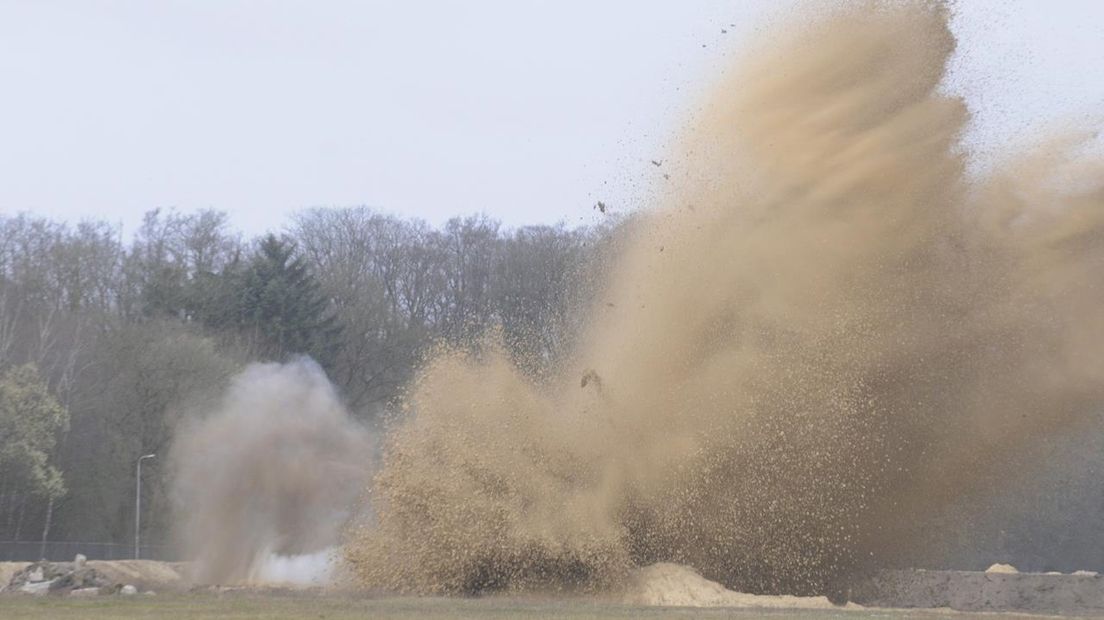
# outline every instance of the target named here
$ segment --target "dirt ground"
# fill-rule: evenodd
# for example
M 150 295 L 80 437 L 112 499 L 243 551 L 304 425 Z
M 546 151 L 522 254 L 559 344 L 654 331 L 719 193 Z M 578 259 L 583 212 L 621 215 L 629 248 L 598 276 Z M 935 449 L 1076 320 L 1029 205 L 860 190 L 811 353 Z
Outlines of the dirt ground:
M 813 620 L 882 618 L 896 620 L 919 620 L 993 618 L 993 613 L 977 614 L 938 610 L 809 610 L 702 608 L 674 608 L 597 604 L 577 600 L 549 601 L 496 598 L 473 599 L 407 598 L 373 598 L 326 595 L 233 595 L 191 594 L 103 598 L 88 600 L 47 597 L 6 597 L 0 601 L 0 620 L 31 618 L 79 618 L 93 620 L 147 618 L 161 620 L 207 618 L 262 619 L 323 618 L 329 620 L 372 618 L 416 619 L 523 618 L 571 619 L 670 618 L 788 618 Z M 1037 618 L 1041 616 L 1001 614 L 1001 618 Z
M 116 560 L 114 561 L 88 561 L 88 566 L 104 574 L 107 578 L 116 583 L 133 585 L 141 591 L 152 590 L 156 592 L 177 592 L 186 590 L 189 586 L 186 576 L 185 564 L 154 561 L 150 560 Z
M 863 607 L 836 608 L 821 597 L 757 597 L 728 591 L 684 566 L 658 564 L 639 571 L 638 580 L 626 593 L 601 600 L 582 598 L 494 597 L 463 599 L 371 596 L 363 593 L 281 588 L 191 588 L 184 565 L 144 561 L 88 562 L 115 583 L 135 585 L 141 594 L 79 598 L 61 595 L 33 596 L 11 593 L 0 594 L 0 618 L 155 618 L 162 620 L 181 618 L 462 618 L 593 618 L 668 617 L 675 618 L 768 617 L 791 618 L 949 618 L 980 617 L 1039 617 L 1045 615 L 1104 618 L 1104 577 L 1093 574 L 1073 575 L 943 571 L 885 571 L 851 594 Z M 0 563 L 0 583 L 5 584 L 25 563 Z

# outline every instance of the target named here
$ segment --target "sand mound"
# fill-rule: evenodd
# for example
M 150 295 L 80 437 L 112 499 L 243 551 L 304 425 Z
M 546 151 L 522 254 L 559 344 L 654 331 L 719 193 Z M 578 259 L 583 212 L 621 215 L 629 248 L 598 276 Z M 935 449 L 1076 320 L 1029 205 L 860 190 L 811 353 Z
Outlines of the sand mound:
M 113 587 L 117 589 L 129 584 L 139 591 L 182 591 L 190 587 L 183 564 L 145 560 L 85 561 L 79 556 L 76 562 L 0 562 L 0 592 L 9 592 L 18 590 L 28 582 L 43 584 L 42 594 L 46 592 L 46 587 L 52 593 L 84 588 Z M 23 573 L 32 569 L 35 573 Z M 12 583 L 14 576 L 16 583 Z
M 1017 574 L 1019 571 L 1013 566 L 1009 564 L 995 563 L 986 569 L 985 573 L 1008 574 Z
M 30 562 L 0 562 L 0 592 L 4 592 L 14 575 L 29 566 Z
M 719 583 L 706 579 L 689 567 L 671 563 L 658 563 L 634 571 L 629 587 L 624 596 L 625 604 L 664 606 L 697 607 L 797 608 L 831 608 L 835 607 L 825 596 L 810 597 L 779 595 L 758 595 L 742 593 L 726 589 Z
M 185 576 L 185 565 L 181 563 L 172 563 L 147 560 L 116 560 L 112 561 L 88 561 L 88 566 L 103 574 L 113 582 L 117 583 L 134 585 L 141 590 L 179 590 L 186 589 L 189 584 Z

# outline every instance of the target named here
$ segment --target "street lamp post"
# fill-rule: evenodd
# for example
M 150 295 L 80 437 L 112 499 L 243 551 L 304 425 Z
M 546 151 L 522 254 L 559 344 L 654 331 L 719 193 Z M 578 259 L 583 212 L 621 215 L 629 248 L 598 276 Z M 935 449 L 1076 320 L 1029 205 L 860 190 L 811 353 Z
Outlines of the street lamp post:
M 142 456 L 137 460 L 136 483 L 135 521 L 135 544 L 134 555 L 135 559 L 140 559 L 140 530 L 141 508 L 141 476 L 142 460 L 156 458 L 156 454 L 148 454 Z

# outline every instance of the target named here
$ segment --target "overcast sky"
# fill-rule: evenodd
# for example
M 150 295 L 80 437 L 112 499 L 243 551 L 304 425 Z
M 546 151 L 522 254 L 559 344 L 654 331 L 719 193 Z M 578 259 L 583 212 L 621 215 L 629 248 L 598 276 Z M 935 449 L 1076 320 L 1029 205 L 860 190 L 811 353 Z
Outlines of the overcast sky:
M 712 75 L 726 67 L 746 36 L 787 11 L 783 3 L 757 0 L 393 0 L 0 0 L 0 214 L 25 211 L 62 219 L 104 218 L 132 231 L 144 211 L 156 207 L 225 209 L 235 225 L 252 234 L 284 226 L 290 213 L 303 207 L 365 205 L 438 223 L 453 215 L 484 211 L 510 225 L 592 222 L 596 199 L 622 209 L 637 204 L 656 171 L 646 162 L 663 156 L 663 146 Z M 961 43 L 953 81 L 976 110 L 978 143 L 994 145 L 1021 133 L 1034 121 L 1104 112 L 1104 1 L 961 0 L 955 25 Z

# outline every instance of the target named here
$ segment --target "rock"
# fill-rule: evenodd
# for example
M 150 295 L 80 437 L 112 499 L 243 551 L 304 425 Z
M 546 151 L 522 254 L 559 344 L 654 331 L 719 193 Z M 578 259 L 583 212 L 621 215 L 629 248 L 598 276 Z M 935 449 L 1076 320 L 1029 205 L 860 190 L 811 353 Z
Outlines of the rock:
M 26 576 L 26 581 L 33 583 L 41 582 L 45 581 L 44 568 L 41 566 L 35 566 Z
M 126 584 L 120 589 L 119 593 L 127 596 L 134 595 L 138 593 L 138 591 L 136 587 L 130 584 Z
M 70 596 L 79 597 L 87 597 L 98 596 L 100 593 L 100 588 L 96 587 L 91 587 L 87 588 L 80 588 L 70 591 Z
M 1017 574 L 1019 571 L 1013 566 L 1009 564 L 995 563 L 985 570 L 985 573 L 994 574 Z
M 84 568 L 87 558 L 82 554 L 77 554 L 74 559 L 73 564 L 78 569 Z
M 45 581 L 31 582 L 29 581 L 21 586 L 18 591 L 25 594 L 35 595 L 38 596 L 47 594 L 54 582 L 52 581 Z

